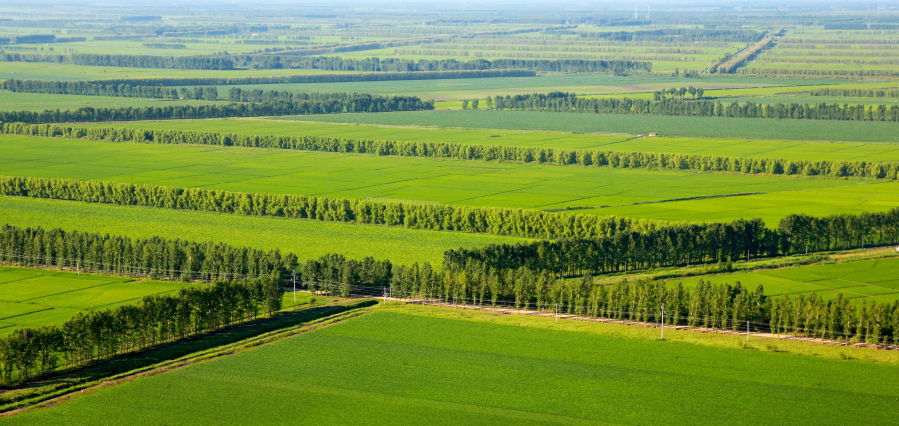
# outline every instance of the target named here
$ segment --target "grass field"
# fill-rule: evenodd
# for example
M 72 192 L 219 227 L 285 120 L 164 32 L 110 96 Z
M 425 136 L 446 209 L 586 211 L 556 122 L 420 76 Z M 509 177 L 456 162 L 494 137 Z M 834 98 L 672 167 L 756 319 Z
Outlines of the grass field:
M 289 120 L 273 118 L 236 118 L 232 119 L 179 120 L 85 124 L 84 127 L 115 127 L 139 129 L 160 129 L 201 130 L 251 135 L 317 136 L 402 141 L 436 141 L 463 144 L 545 147 L 571 149 L 594 149 L 624 152 L 665 152 L 757 158 L 781 158 L 791 160 L 818 160 L 867 161 L 874 157 L 881 161 L 899 161 L 899 144 L 860 142 L 829 142 L 712 138 L 666 137 L 638 138 L 633 134 L 604 134 L 492 129 L 441 128 L 418 126 L 376 125 Z
M 442 263 L 444 251 L 461 247 L 476 247 L 494 243 L 515 243 L 522 239 L 481 234 L 412 230 L 403 228 L 306 220 L 293 220 L 137 207 L 128 207 L 48 200 L 6 197 L 0 197 L 0 224 L 63 229 L 116 234 L 137 237 L 157 236 L 198 241 L 213 241 L 263 249 L 276 249 L 297 254 L 303 260 L 329 253 L 339 253 L 352 258 L 372 256 L 378 259 L 387 259 L 400 264 L 428 261 L 436 265 Z
M 173 100 L 125 97 L 99 96 L 65 95 L 37 93 L 10 92 L 6 90 L 0 90 L 0 111 L 18 111 L 22 110 L 41 111 L 48 109 L 55 110 L 72 110 L 85 107 L 102 108 L 147 107 L 160 107 L 176 105 L 196 105 L 209 104 L 214 102 L 199 100 Z
M 565 131 L 572 132 L 596 132 L 642 134 L 657 132 L 663 136 L 823 141 L 897 142 L 899 123 L 823 120 L 734 119 L 730 118 L 578 113 L 519 111 L 421 111 L 369 114 L 362 113 L 307 116 L 296 117 L 304 121 L 315 121 L 372 124 L 501 129 Z
M 363 199 L 409 200 L 473 206 L 512 207 L 552 210 L 577 207 L 579 213 L 641 217 L 675 220 L 728 220 L 758 216 L 773 224 L 789 213 L 824 214 L 884 210 L 895 207 L 899 183 L 868 180 L 758 176 L 731 174 L 542 165 L 404 157 L 378 157 L 369 155 L 187 145 L 126 144 L 3 135 L 0 139 L 0 149 L 5 155 L 0 162 L 0 174 L 85 179 L 191 187 L 202 187 L 236 191 L 282 193 Z
M 46 409 L 39 409 L 7 419 L 10 424 L 55 424 L 61 421 L 105 423 L 126 417 L 137 423 L 172 423 L 172 413 L 185 412 L 209 422 L 255 423 L 444 424 L 586 424 L 609 423 L 652 424 L 691 423 L 729 423 L 737 411 L 744 422 L 758 424 L 845 424 L 849 423 L 888 424 L 895 418 L 899 369 L 896 365 L 837 360 L 737 348 L 713 347 L 617 336 L 618 327 L 567 321 L 554 325 L 550 318 L 503 318 L 477 321 L 460 318 L 462 314 L 401 307 L 378 312 L 247 352 L 105 388 Z M 505 320 L 527 322 L 521 325 L 503 324 Z
M 11 62 L 3 62 L 0 68 L 0 79 L 30 79 L 53 80 L 81 80 L 141 78 L 179 78 L 238 77 L 263 76 L 334 73 L 341 73 L 341 71 L 332 71 L 285 69 L 233 70 L 188 70 L 123 67 L 106 67 L 51 63 Z
M 694 287 L 700 279 L 718 284 L 723 283 L 733 284 L 738 281 L 750 289 L 754 289 L 759 285 L 764 286 L 765 293 L 771 296 L 809 294 L 813 293 L 825 299 L 831 299 L 840 294 L 847 298 L 867 301 L 888 302 L 899 300 L 899 255 L 891 258 L 843 263 L 803 266 L 786 268 L 723 274 L 689 278 L 682 280 L 668 280 L 672 283 L 683 282 L 686 287 Z
M 25 327 L 38 327 L 48 325 L 58 325 L 79 312 L 109 308 L 124 304 L 133 303 L 148 295 L 174 292 L 186 285 L 182 283 L 145 280 L 93 274 L 81 274 L 49 270 L 0 266 L 0 336 L 7 334 L 15 329 Z

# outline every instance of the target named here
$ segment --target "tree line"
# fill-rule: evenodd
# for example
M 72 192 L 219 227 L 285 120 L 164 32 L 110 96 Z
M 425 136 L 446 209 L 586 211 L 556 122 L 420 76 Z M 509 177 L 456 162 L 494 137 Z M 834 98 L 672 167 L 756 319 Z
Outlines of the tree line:
M 262 116 L 320 114 L 354 112 L 373 112 L 430 110 L 434 108 L 433 101 L 424 101 L 417 97 L 403 96 L 386 96 L 363 94 L 323 94 L 315 100 L 296 102 L 236 103 L 226 103 L 199 105 L 175 105 L 113 108 L 101 108 L 85 107 L 73 110 L 15 111 L 0 112 L 0 122 L 46 123 L 63 122 L 133 121 L 146 120 L 191 119 Z
M 529 77 L 536 76 L 535 71 L 521 70 L 471 70 L 437 71 L 386 72 L 372 73 L 292 75 L 248 77 L 215 77 L 151 78 L 96 80 L 88 83 L 108 85 L 113 84 L 122 84 L 142 86 L 175 86 L 275 84 L 327 83 L 334 82 L 379 81 L 408 80 L 451 79 L 517 77 Z
M 330 93 L 311 93 L 253 89 L 249 90 L 233 87 L 229 89 L 228 98 L 231 102 L 256 103 L 266 104 L 270 103 L 313 104 L 332 105 L 327 110 L 332 111 L 336 108 L 343 108 L 344 112 L 375 112 L 398 111 L 409 111 L 433 109 L 433 101 L 422 101 L 419 97 L 405 96 L 387 96 L 360 94 Z
M 801 103 L 786 104 L 782 103 L 760 104 L 749 102 L 734 102 L 724 103 L 713 100 L 689 100 L 664 98 L 656 100 L 621 98 L 588 98 L 578 97 L 575 93 L 551 92 L 550 93 L 492 97 L 487 100 L 488 108 L 499 110 L 528 110 L 566 112 L 581 112 L 627 114 L 744 118 L 793 119 L 881 121 L 899 122 L 899 105 L 864 105 L 828 104 L 822 103 L 813 105 Z
M 778 32 L 766 34 L 764 37 L 752 43 L 748 46 L 732 55 L 727 55 L 711 66 L 709 70 L 710 73 L 733 73 L 738 69 L 753 59 L 759 54 L 765 50 L 771 47 L 775 44 L 779 37 L 784 35 L 784 30 L 779 30 Z
M 295 267 L 297 263 L 296 255 L 290 254 L 282 255 L 278 250 L 266 251 L 209 242 L 202 243 L 156 237 L 137 239 L 121 236 L 37 228 L 19 228 L 6 225 L 0 231 L 0 262 L 11 263 L 27 266 L 52 266 L 90 272 L 104 272 L 134 276 L 143 276 L 159 279 L 190 281 L 196 280 L 211 281 L 265 276 Z
M 314 69 L 340 71 L 385 72 L 489 70 L 525 70 L 539 72 L 607 72 L 612 73 L 651 72 L 651 61 L 619 60 L 557 59 L 553 60 L 533 59 L 508 59 L 460 61 L 453 59 L 431 60 L 427 59 L 413 60 L 393 58 L 366 58 L 360 59 L 325 56 L 258 55 L 207 55 L 173 56 L 93 54 L 48 54 L 7 52 L 0 54 L 0 61 L 11 62 L 37 62 L 68 63 L 77 65 L 177 69 L 231 70 L 241 68 L 264 69 Z
M 691 86 L 688 87 L 672 88 L 658 90 L 653 93 L 653 100 L 658 101 L 664 99 L 684 99 L 688 93 L 693 99 L 703 99 L 704 89 Z
M 144 297 L 139 303 L 126 305 L 111 309 L 78 313 L 61 325 L 18 329 L 0 339 L 0 383 L 11 384 L 20 383 L 62 367 L 77 366 L 200 334 L 209 332 L 256 318 L 262 313 L 272 314 L 281 309 L 283 289 L 278 274 L 255 278 L 217 282 L 207 286 L 193 286 L 180 289 L 176 295 L 155 295 Z
M 379 155 L 449 158 L 468 160 L 505 161 L 554 165 L 576 165 L 602 167 L 713 171 L 752 174 L 851 177 L 883 179 L 899 179 L 899 162 L 842 161 L 830 160 L 796 160 L 730 157 L 694 154 L 608 151 L 592 149 L 571 150 L 535 147 L 519 147 L 503 145 L 470 145 L 441 142 L 377 140 L 310 136 L 245 135 L 194 131 L 110 128 L 86 128 L 74 126 L 45 124 L 1 123 L 0 133 L 65 138 L 81 138 L 98 141 L 174 144 L 195 144 L 252 147 L 331 152 L 348 152 Z
M 583 215 L 566 215 L 523 209 L 456 206 L 435 204 L 356 199 L 342 199 L 295 195 L 235 192 L 201 188 L 185 188 L 151 185 L 52 178 L 0 176 L 0 195 L 20 196 L 123 205 L 130 205 L 251 215 L 397 226 L 406 228 L 506 235 L 533 238 L 589 238 L 614 234 L 623 230 L 639 231 L 652 229 L 665 222 L 609 216 Z
M 624 231 L 607 236 L 587 239 L 568 239 L 511 244 L 494 244 L 477 248 L 448 250 L 444 257 L 444 267 L 453 270 L 460 270 L 472 263 L 499 270 L 524 268 L 540 271 L 550 271 L 559 276 L 575 276 L 633 271 L 651 268 L 718 262 L 734 259 L 745 259 L 883 245 L 899 244 L 899 207 L 885 212 L 868 212 L 855 215 L 843 214 L 821 217 L 794 214 L 783 218 L 776 229 L 768 229 L 761 219 L 741 220 L 726 223 L 672 224 L 640 232 Z
M 12 92 L 42 93 L 74 95 L 131 97 L 166 99 L 189 99 L 214 101 L 218 99 L 218 90 L 214 86 L 177 89 L 173 88 L 147 85 L 135 85 L 124 83 L 103 83 L 83 81 L 57 81 L 35 80 L 25 80 L 7 79 L 2 84 L 2 88 Z
M 822 88 L 807 92 L 810 96 L 830 96 L 853 97 L 899 97 L 899 88 L 862 89 L 856 88 Z

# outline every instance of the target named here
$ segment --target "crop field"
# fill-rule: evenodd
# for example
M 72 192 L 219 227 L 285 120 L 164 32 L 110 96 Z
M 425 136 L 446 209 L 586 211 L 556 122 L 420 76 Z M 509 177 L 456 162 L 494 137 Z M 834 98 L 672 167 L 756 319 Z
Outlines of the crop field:
M 890 302 L 899 300 L 899 256 L 882 259 L 857 261 L 853 262 L 803 266 L 775 269 L 765 269 L 748 272 L 729 273 L 675 280 L 669 280 L 670 283 L 681 282 L 688 288 L 694 287 L 699 280 L 703 280 L 714 283 L 731 283 L 740 282 L 743 286 L 753 289 L 760 285 L 764 286 L 765 294 L 772 296 L 792 296 L 813 294 L 826 299 L 832 299 L 841 294 L 848 299 L 869 301 Z
M 445 250 L 463 247 L 476 247 L 494 243 L 516 243 L 525 239 L 481 234 L 431 231 L 369 225 L 272 218 L 136 207 L 115 206 L 64 201 L 5 197 L 0 197 L 0 216 L 5 224 L 23 227 L 56 227 L 68 230 L 116 234 L 144 238 L 159 236 L 197 241 L 219 241 L 238 246 L 266 249 L 276 249 L 297 254 L 302 259 L 309 259 L 329 253 L 341 253 L 348 257 L 360 259 L 367 256 L 394 261 L 400 264 L 427 262 L 437 265 L 441 263 Z
M 173 100 L 125 97 L 71 95 L 36 93 L 11 92 L 6 90 L 0 90 L 0 111 L 18 111 L 22 110 L 41 111 L 48 109 L 72 110 L 85 107 L 102 108 L 147 107 L 159 107 L 177 105 L 200 105 L 213 103 L 211 101 L 195 100 Z
M 0 266 L 0 337 L 18 328 L 60 324 L 80 312 L 104 309 L 135 302 L 148 295 L 167 293 L 176 291 L 186 284 L 83 273 Z
M 639 138 L 634 134 L 579 133 L 494 129 L 477 129 L 390 125 L 364 125 L 356 123 L 302 121 L 276 118 L 248 118 L 83 124 L 83 127 L 112 127 L 138 129 L 160 129 L 193 130 L 254 135 L 314 136 L 377 140 L 406 141 L 435 141 L 460 144 L 540 147 L 568 149 L 594 149 L 624 152 L 651 152 L 697 154 L 755 158 L 780 158 L 790 160 L 824 160 L 865 161 L 875 157 L 882 161 L 899 161 L 899 144 L 743 139 L 674 137 Z
M 896 48 L 899 47 L 899 38 L 894 30 L 847 30 L 812 28 L 799 28 L 787 32 L 786 36 L 777 42 L 776 46 L 751 62 L 746 72 L 761 72 L 772 69 L 801 69 L 809 67 L 819 71 L 850 71 L 869 70 L 894 72 L 899 59 Z
M 772 224 L 789 213 L 802 212 L 821 215 L 841 212 L 886 210 L 895 206 L 899 183 L 878 181 L 764 176 L 630 169 L 541 166 L 526 164 L 405 157 L 380 157 L 371 155 L 183 145 L 122 144 L 33 137 L 8 136 L 0 138 L 0 147 L 7 155 L 0 164 L 0 173 L 5 175 L 73 178 L 175 186 L 214 188 L 233 191 L 279 193 L 362 199 L 398 200 L 492 207 L 513 207 L 549 210 L 579 207 L 579 213 L 641 217 L 675 220 L 725 220 L 760 217 Z
M 417 111 L 370 114 L 345 114 L 297 116 L 299 120 L 369 124 L 425 126 L 525 130 L 643 134 L 656 132 L 664 136 L 716 138 L 732 138 L 822 141 L 896 142 L 899 131 L 899 123 L 822 120 L 773 120 L 767 119 L 636 115 L 522 111 Z
M 3 62 L 0 68 L 0 79 L 21 79 L 58 80 L 62 81 L 71 80 L 96 80 L 142 78 L 192 78 L 215 77 L 248 77 L 311 74 L 336 74 L 342 71 L 331 71 L 292 69 L 225 70 L 189 70 L 122 67 L 105 67 L 51 63 Z
M 374 313 L 251 351 L 98 390 L 61 405 L 16 416 L 10 424 L 48 424 L 60 421 L 109 423 L 125 416 L 139 423 L 166 423 L 174 412 L 184 412 L 214 422 L 280 422 L 291 418 L 313 423 L 426 423 L 552 424 L 728 422 L 734 411 L 749 423 L 789 423 L 844 424 L 848 422 L 889 423 L 895 412 L 897 365 L 815 358 L 797 355 L 623 337 L 597 324 L 588 332 L 553 328 L 551 319 L 535 319 L 523 326 L 454 317 L 444 318 L 423 310 L 411 313 L 398 309 Z M 772 406 L 789 404 L 790 410 L 772 410 Z M 289 392 L 292 403 L 284 403 L 285 392 Z M 866 407 L 858 412 L 845 407 Z

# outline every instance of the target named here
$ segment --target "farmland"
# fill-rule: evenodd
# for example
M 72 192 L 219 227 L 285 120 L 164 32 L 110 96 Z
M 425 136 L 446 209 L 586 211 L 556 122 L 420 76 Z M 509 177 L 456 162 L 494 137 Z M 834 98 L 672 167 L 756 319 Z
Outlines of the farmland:
M 93 274 L 9 267 L 0 267 L 0 317 L 0 335 L 4 335 L 17 328 L 60 324 L 79 312 L 105 309 L 136 301 L 147 295 L 175 292 L 185 284 Z
M 101 180 L 174 186 L 203 187 L 232 191 L 282 193 L 347 198 L 411 201 L 475 206 L 544 209 L 579 208 L 579 213 L 675 220 L 729 220 L 744 217 L 760 217 L 773 224 L 786 214 L 802 211 L 819 215 L 850 211 L 884 210 L 893 206 L 899 184 L 893 182 L 731 175 L 725 174 L 523 165 L 507 163 L 411 158 L 379 157 L 335 153 L 291 152 L 245 148 L 174 145 L 118 144 L 31 138 L 23 145 L 20 137 L 1 137 L 0 144 L 7 155 L 0 167 L 2 174 Z M 780 201 L 792 200 L 794 211 L 782 206 Z M 664 191 L 658 191 L 652 182 L 666 182 Z
M 99 390 L 58 406 L 14 417 L 12 423 L 45 424 L 60 420 L 108 422 L 125 415 L 143 423 L 167 422 L 172 412 L 188 411 L 213 421 L 274 422 L 301 417 L 304 421 L 335 423 L 424 421 L 442 423 L 595 423 L 599 422 L 660 423 L 683 421 L 726 422 L 732 410 L 739 410 L 745 420 L 753 422 L 813 422 L 832 424 L 859 421 L 876 423 L 890 420 L 894 411 L 896 365 L 835 360 L 741 349 L 709 347 L 618 336 L 614 327 L 595 325 L 586 330 L 571 331 L 547 319 L 516 325 L 478 321 L 480 315 L 441 317 L 440 312 L 395 310 L 375 313 L 245 353 Z M 833 401 L 870 408 L 861 413 L 849 412 Z M 300 404 L 282 404 L 281 397 L 287 388 Z M 770 405 L 788 403 L 792 408 L 787 412 L 773 412 Z M 254 406 L 253 414 L 237 407 Z M 718 410 L 705 409 L 712 402 Z M 201 387 L 202 393 L 188 391 Z
M 390 5 L 377 2 L 211 2 L 108 4 L 52 0 L 0 7 L 0 410 L 3 424 L 232 424 L 891 424 L 899 415 L 899 251 L 899 7 L 894 3 L 699 5 L 679 0 L 658 4 L 499 2 Z

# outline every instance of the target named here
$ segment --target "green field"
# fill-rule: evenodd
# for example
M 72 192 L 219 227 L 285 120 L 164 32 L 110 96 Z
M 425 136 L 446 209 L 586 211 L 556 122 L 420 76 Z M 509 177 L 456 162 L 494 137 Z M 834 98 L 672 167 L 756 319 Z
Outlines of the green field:
M 198 241 L 213 241 L 262 249 L 276 249 L 297 254 L 303 260 L 329 253 L 339 253 L 352 258 L 371 256 L 401 264 L 428 261 L 436 265 L 441 263 L 445 250 L 463 247 L 477 247 L 495 243 L 515 243 L 524 239 L 478 234 L 416 230 L 394 227 L 258 217 L 137 207 L 129 207 L 49 200 L 7 197 L 0 197 L 0 224 L 73 230 L 116 234 L 143 238 L 157 236 Z
M 189 187 L 203 187 L 234 191 L 297 194 L 345 198 L 414 201 L 476 206 L 529 208 L 548 210 L 579 208 L 578 213 L 640 217 L 675 220 L 697 220 L 716 221 L 760 217 L 772 224 L 789 213 L 824 214 L 885 210 L 895 207 L 899 194 L 899 183 L 867 180 L 785 177 L 596 167 L 558 166 L 408 157 L 380 157 L 369 155 L 190 145 L 127 144 L 19 136 L 1 136 L 0 149 L 5 155 L 0 162 L 0 174 L 9 175 L 74 178 Z
M 419 111 L 370 114 L 361 113 L 308 116 L 296 117 L 304 121 L 314 121 L 371 124 L 500 129 L 646 134 L 656 132 L 664 136 L 719 138 L 826 141 L 897 142 L 899 123 L 825 120 L 780 120 L 766 119 L 637 115 L 546 112 L 524 111 Z
M 689 278 L 682 280 L 669 280 L 670 283 L 683 282 L 686 287 L 694 287 L 700 279 L 718 284 L 740 282 L 746 287 L 753 289 L 760 285 L 764 286 L 765 294 L 771 296 L 813 294 L 829 300 L 840 294 L 847 298 L 867 301 L 888 302 L 899 300 L 899 255 L 891 258 L 843 263 L 803 266 L 777 269 L 765 269 L 748 272 L 731 273 Z
M 6 420 L 9 424 L 113 423 L 123 418 L 142 424 L 172 423 L 172 413 L 191 412 L 191 418 L 213 423 L 415 424 L 587 424 L 610 423 L 647 424 L 697 423 L 706 424 L 730 423 L 737 411 L 742 422 L 754 424 L 887 424 L 895 420 L 899 373 L 896 365 L 825 359 L 790 354 L 659 341 L 616 335 L 614 326 L 589 325 L 591 331 L 567 331 L 550 319 L 532 318 L 526 326 L 436 316 L 423 309 L 412 312 L 402 307 L 371 314 L 254 350 L 104 388 L 51 407 L 27 412 Z
M 38 327 L 48 325 L 59 325 L 79 312 L 104 309 L 135 302 L 148 295 L 167 293 L 176 291 L 185 285 L 181 283 L 155 281 L 104 275 L 0 266 L 0 336 L 22 327 Z
M 121 67 L 106 67 L 51 63 L 9 62 L 3 62 L 0 68 L 0 79 L 10 79 L 75 80 L 117 79 L 140 78 L 194 78 L 217 77 L 229 78 L 238 77 L 265 76 L 334 73 L 340 73 L 340 71 L 333 71 L 282 69 L 237 70 L 191 70 Z
M 756 158 L 780 158 L 790 160 L 818 160 L 867 161 L 876 156 L 879 161 L 899 161 L 899 144 L 860 142 L 829 142 L 712 138 L 667 137 L 637 138 L 635 134 L 602 134 L 494 129 L 443 128 L 419 126 L 375 125 L 288 120 L 273 118 L 234 118 L 230 119 L 147 121 L 87 124 L 83 127 L 115 127 L 119 128 L 197 130 L 253 135 L 313 136 L 404 141 L 434 141 L 463 144 L 542 147 L 570 149 L 593 149 L 623 152 L 662 152 Z
M 35 93 L 11 92 L 6 90 L 0 90 L 0 111 L 16 111 L 27 110 L 31 111 L 56 110 L 72 110 L 85 107 L 102 108 L 149 107 L 161 107 L 179 105 L 199 105 L 213 103 L 209 101 L 197 100 L 172 100 L 125 97 L 99 96 L 68 95 Z

